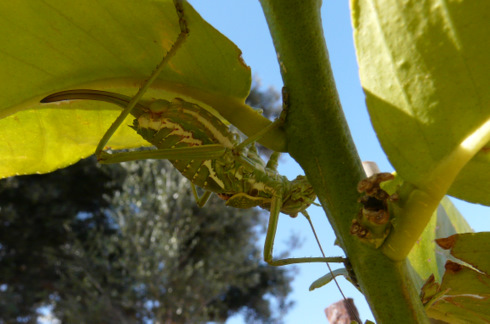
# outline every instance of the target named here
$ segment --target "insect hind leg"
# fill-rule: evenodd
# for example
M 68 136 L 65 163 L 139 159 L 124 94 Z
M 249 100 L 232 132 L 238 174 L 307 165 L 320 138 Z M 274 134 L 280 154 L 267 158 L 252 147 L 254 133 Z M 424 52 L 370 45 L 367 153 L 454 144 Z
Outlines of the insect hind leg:
M 191 182 L 192 192 L 194 197 L 197 205 L 200 207 L 202 207 L 206 204 L 212 193 L 213 192 L 207 191 L 205 191 L 205 192 L 200 198 L 197 192 L 196 186 L 192 183 Z

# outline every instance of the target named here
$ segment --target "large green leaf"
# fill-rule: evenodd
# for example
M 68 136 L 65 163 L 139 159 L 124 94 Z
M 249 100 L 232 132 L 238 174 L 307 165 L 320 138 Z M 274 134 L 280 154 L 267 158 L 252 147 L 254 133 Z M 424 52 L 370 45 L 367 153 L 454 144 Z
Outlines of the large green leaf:
M 175 41 L 180 30 L 178 18 L 172 1 L 89 0 L 85 1 L 48 0 L 44 1 L 1 1 L 0 7 L 0 81 L 2 94 L 0 98 L 0 177 L 38 172 L 47 172 L 72 163 L 92 153 L 98 141 L 120 111 L 117 107 L 106 103 L 79 101 L 42 105 L 38 101 L 47 95 L 61 90 L 83 88 L 107 90 L 133 96 Z M 190 31 L 189 37 L 161 74 L 148 96 L 161 98 L 199 94 L 204 98 L 209 94 L 230 98 L 243 102 L 250 88 L 250 70 L 241 60 L 238 48 L 203 20 L 189 5 L 185 5 L 186 18 Z M 109 145 L 114 148 L 147 145 L 127 127 L 122 127 Z
M 444 275 L 440 284 L 431 277 L 424 286 L 422 290 L 422 300 L 426 306 L 429 316 L 451 323 L 490 323 L 490 293 L 488 288 L 490 284 L 490 264 L 488 260 L 488 253 L 490 246 L 490 233 L 468 233 L 466 234 L 456 234 L 450 237 L 437 240 L 437 242 L 442 248 L 450 250 L 451 255 L 458 258 L 457 263 L 449 260 L 446 262 Z M 472 267 L 464 265 L 461 261 L 471 265 Z
M 444 266 L 448 260 L 446 255 L 442 251 L 436 244 L 436 239 L 445 238 L 457 233 L 461 233 L 474 232 L 464 218 L 455 207 L 449 198 L 445 197 L 441 202 L 432 217 L 429 223 L 408 256 L 411 265 L 414 271 L 413 275 L 417 290 L 420 290 L 428 278 L 433 275 L 436 282 L 440 282 L 445 270 Z
M 484 273 L 480 273 L 468 267 L 449 261 L 448 260 L 446 272 L 440 285 L 432 281 L 428 282 L 423 291 L 424 292 L 423 301 L 426 305 L 427 313 L 429 317 L 441 320 L 450 323 L 490 323 L 490 295 L 487 288 L 490 284 L 490 276 Z
M 352 10 L 356 46 L 361 78 L 371 119 L 381 143 L 392 164 L 403 179 L 426 191 L 436 192 L 441 197 L 448 189 L 448 194 L 473 202 L 490 205 L 490 62 L 488 54 L 490 50 L 490 1 L 432 0 L 409 1 L 365 0 L 352 0 Z
M 480 233 L 470 233 L 454 235 L 446 238 L 442 238 L 437 240 L 438 245 L 445 249 L 450 250 L 451 255 L 462 261 L 464 261 L 480 271 L 490 274 L 490 259 L 487 257 L 490 250 L 490 232 L 482 232 Z

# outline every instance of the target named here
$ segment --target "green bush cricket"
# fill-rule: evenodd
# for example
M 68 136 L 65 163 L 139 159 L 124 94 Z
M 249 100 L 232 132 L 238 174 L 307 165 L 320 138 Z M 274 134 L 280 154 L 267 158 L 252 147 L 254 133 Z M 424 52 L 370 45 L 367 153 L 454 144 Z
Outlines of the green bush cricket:
M 291 258 L 273 261 L 273 246 L 280 212 L 295 218 L 299 212 L 306 217 L 320 245 L 309 216 L 306 211 L 316 198 L 313 188 L 303 175 L 291 181 L 276 172 L 279 153 L 274 153 L 266 164 L 256 151 L 255 142 L 269 130 L 279 126 L 284 122 L 285 110 L 279 119 L 260 132 L 241 143 L 238 134 L 233 132 L 218 118 L 196 104 L 176 98 L 171 101 L 163 100 L 142 100 L 142 96 L 185 40 L 189 32 L 184 17 L 182 0 L 174 0 L 178 15 L 181 32 L 176 41 L 151 76 L 133 98 L 115 93 L 86 89 L 62 91 L 48 96 L 40 102 L 47 103 L 68 100 L 88 99 L 115 103 L 124 109 L 107 131 L 97 146 L 95 153 L 100 163 L 117 163 L 127 161 L 145 159 L 168 159 L 193 185 L 193 191 L 198 205 L 203 207 L 212 192 L 226 201 L 226 205 L 238 208 L 248 208 L 258 206 L 270 211 L 270 215 L 264 250 L 264 259 L 269 265 L 277 266 L 296 263 L 317 262 L 346 262 L 346 258 L 334 257 L 319 257 Z M 146 140 L 155 146 L 156 150 L 132 152 L 122 152 L 110 154 L 103 150 L 111 137 L 130 113 L 135 117 L 133 128 Z M 206 190 L 205 194 L 199 199 L 194 184 Z
M 193 184 L 205 189 L 206 193 L 199 199 L 194 189 L 198 205 L 202 207 L 213 192 L 226 201 L 226 205 L 238 208 L 248 208 L 259 206 L 271 212 L 263 257 L 268 264 L 275 265 L 306 262 L 323 262 L 327 261 L 344 262 L 344 258 L 298 258 L 279 260 L 272 260 L 272 249 L 280 211 L 295 218 L 300 211 L 309 219 L 305 211 L 308 206 L 313 203 L 316 197 L 312 187 L 303 175 L 291 181 L 277 173 L 276 169 L 279 153 L 274 153 L 266 165 L 257 152 L 253 142 L 243 147 L 238 135 L 216 117 L 198 105 L 177 98 L 171 101 L 157 99 L 147 105 L 140 102 L 131 111 L 135 119 L 132 127 L 145 139 L 158 148 L 154 150 L 110 154 L 102 151 L 96 155 L 101 163 L 115 163 L 143 159 L 167 159 Z M 102 91 L 81 89 L 59 92 L 45 98 L 42 102 L 48 103 L 63 100 L 87 99 L 113 102 L 125 109 L 132 98 L 119 94 Z

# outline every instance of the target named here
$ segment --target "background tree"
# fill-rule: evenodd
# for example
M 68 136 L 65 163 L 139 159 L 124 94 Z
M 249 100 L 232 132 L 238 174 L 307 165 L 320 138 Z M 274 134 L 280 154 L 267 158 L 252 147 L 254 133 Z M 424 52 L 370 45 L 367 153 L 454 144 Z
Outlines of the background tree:
M 269 267 L 262 262 L 262 240 L 258 237 L 264 228 L 266 215 L 255 209 L 241 210 L 225 207 L 222 200 L 213 197 L 202 210 L 196 206 L 187 180 L 166 161 L 155 160 L 113 165 L 98 165 L 92 158 L 51 174 L 10 178 L 0 182 L 0 199 L 2 227 L 0 256 L 1 314 L 4 322 L 35 321 L 37 307 L 51 303 L 55 316 L 65 322 L 139 323 L 148 320 L 155 322 L 200 322 L 208 320 L 223 321 L 236 312 L 243 311 L 247 317 L 256 321 L 274 322 L 292 305 L 286 299 L 289 292 L 291 277 L 285 269 Z M 278 95 L 270 90 L 266 93 L 259 91 L 257 82 L 250 95 L 269 105 L 277 101 Z
M 69 250 L 75 239 L 86 241 L 93 229 L 108 236 L 114 233 L 103 210 L 109 207 L 109 202 L 106 197 L 112 195 L 115 190 L 120 189 L 124 176 L 123 169 L 119 166 L 113 167 L 112 175 L 108 174 L 90 159 L 83 161 L 72 167 L 49 174 L 28 176 L 4 179 L 0 183 L 0 271 L 1 289 L 0 310 L 1 318 L 7 322 L 32 318 L 38 305 L 46 301 L 51 293 L 58 290 L 62 276 L 71 267 L 70 263 L 75 257 Z

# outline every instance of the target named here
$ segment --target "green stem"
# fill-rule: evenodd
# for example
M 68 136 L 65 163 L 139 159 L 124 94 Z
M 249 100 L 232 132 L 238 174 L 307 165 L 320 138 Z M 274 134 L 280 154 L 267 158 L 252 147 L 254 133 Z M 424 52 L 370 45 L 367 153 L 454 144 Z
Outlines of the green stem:
M 282 76 L 289 95 L 289 109 L 285 127 L 288 149 L 290 153 L 304 169 L 318 196 L 341 245 L 349 258 L 361 288 L 369 303 L 378 323 L 428 323 L 428 319 L 410 278 L 406 261 L 394 262 L 378 250 L 371 249 L 349 233 L 351 222 L 360 207 L 357 202 L 358 194 L 355 186 L 365 176 L 341 108 L 333 77 L 323 36 L 320 13 L 320 1 L 314 0 L 261 0 L 278 55 Z

